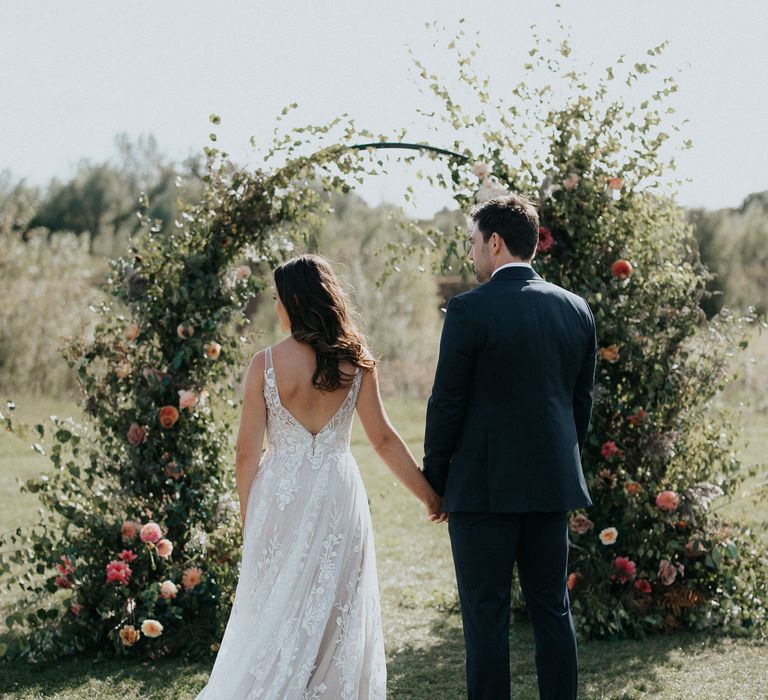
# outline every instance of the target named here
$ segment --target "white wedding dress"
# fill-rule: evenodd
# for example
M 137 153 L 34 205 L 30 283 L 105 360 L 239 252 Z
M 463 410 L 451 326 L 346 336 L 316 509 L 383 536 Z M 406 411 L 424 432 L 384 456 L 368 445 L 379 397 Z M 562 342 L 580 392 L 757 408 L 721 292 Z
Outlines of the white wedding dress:
M 208 700 L 384 700 L 386 693 L 386 671 L 375 554 L 368 500 L 356 461 L 350 451 L 351 428 L 362 376 L 359 367 L 344 403 L 321 431 L 314 436 L 281 404 L 269 347 L 266 352 L 264 393 L 267 409 L 267 448 L 251 486 L 247 504 L 240 575 L 231 613 L 210 678 L 197 698 Z

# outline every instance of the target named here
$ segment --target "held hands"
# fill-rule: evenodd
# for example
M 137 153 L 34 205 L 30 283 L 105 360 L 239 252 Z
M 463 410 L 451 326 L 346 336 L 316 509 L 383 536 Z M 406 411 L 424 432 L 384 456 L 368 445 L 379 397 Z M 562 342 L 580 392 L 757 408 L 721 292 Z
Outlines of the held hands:
M 426 516 L 428 520 L 437 524 L 442 523 L 448 520 L 448 515 L 442 509 L 442 498 L 436 493 L 433 490 L 427 497 L 424 502 L 426 507 Z

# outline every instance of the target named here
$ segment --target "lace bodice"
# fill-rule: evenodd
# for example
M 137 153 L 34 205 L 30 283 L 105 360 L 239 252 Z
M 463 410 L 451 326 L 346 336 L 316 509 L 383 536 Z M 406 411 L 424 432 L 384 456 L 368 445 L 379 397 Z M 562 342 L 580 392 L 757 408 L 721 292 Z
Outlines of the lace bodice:
M 351 386 L 343 402 L 335 414 L 318 433 L 310 433 L 282 404 L 279 394 L 272 359 L 271 346 L 266 351 L 266 358 L 264 381 L 264 395 L 267 408 L 267 451 L 288 450 L 291 454 L 308 453 L 308 459 L 313 465 L 321 463 L 323 459 L 338 451 L 346 452 L 349 448 L 353 418 L 361 383 L 361 371 L 359 367 L 355 368 L 355 375 Z

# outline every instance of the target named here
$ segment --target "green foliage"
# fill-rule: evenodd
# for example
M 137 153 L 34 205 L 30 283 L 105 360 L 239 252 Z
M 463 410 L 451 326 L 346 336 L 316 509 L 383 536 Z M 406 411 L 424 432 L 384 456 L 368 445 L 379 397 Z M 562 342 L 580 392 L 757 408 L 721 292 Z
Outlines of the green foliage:
M 675 163 L 667 141 L 681 126 L 667 123 L 673 110 L 664 103 L 678 88 L 670 77 L 649 84 L 657 66 L 641 62 L 629 68 L 621 58 L 593 88 L 575 66 L 568 43 L 540 42 L 530 51 L 529 76 L 491 108 L 489 81 L 472 72 L 474 49 L 464 54 L 454 40 L 464 98 L 459 101 L 421 63 L 415 61 L 440 108 L 438 112 L 457 137 L 452 147 L 470 156 L 469 166 L 453 159 L 448 187 L 463 206 L 513 190 L 538 199 L 542 227 L 536 265 L 543 277 L 588 299 L 598 328 L 599 359 L 591 433 L 582 459 L 594 506 L 572 519 L 569 587 L 580 632 L 592 637 L 634 635 L 685 628 L 765 629 L 768 570 L 765 549 L 749 530 L 721 519 L 710 503 L 735 491 L 744 475 L 732 448 L 736 430 L 729 417 L 713 409 L 713 399 L 727 381 L 727 362 L 753 318 L 739 319 L 725 310 L 708 323 L 700 306 L 710 275 L 700 261 L 692 229 L 673 200 L 664 178 Z M 439 269 L 466 269 L 465 236 L 414 227 L 411 243 L 397 248 L 401 259 L 416 253 Z M 649 92 L 634 105 L 616 98 L 610 83 L 621 79 L 635 93 Z M 476 156 L 465 146 L 481 132 Z M 647 52 L 655 59 L 666 48 L 662 45 Z M 465 101 L 477 106 L 475 113 L 464 110 Z

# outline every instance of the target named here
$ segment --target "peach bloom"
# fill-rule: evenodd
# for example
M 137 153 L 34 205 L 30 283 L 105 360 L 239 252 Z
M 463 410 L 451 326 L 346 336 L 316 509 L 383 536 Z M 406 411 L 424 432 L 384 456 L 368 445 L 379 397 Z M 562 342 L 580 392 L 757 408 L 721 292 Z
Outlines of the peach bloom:
M 194 335 L 194 327 L 190 325 L 186 325 L 180 324 L 177 328 L 177 333 L 178 337 L 186 340 Z
M 607 179 L 607 185 L 609 189 L 614 190 L 620 190 L 624 185 L 624 180 L 619 177 L 611 177 Z
M 571 190 L 575 189 L 578 185 L 581 179 L 579 175 L 575 173 L 571 173 L 563 182 L 563 185 L 566 190 Z
M 124 549 L 118 556 L 118 558 L 127 563 L 131 562 L 138 558 L 138 557 L 134 552 L 130 550 Z
M 115 366 L 114 370 L 114 374 L 119 378 L 124 378 L 130 374 L 130 366 L 126 363 L 120 363 Z
M 201 582 L 202 576 L 202 572 L 200 568 L 196 567 L 190 567 L 183 572 L 182 579 L 182 586 L 187 590 L 191 590 Z
M 130 444 L 135 446 L 146 442 L 147 438 L 147 428 L 140 426 L 136 423 L 132 423 L 127 433 L 127 439 Z
M 242 265 L 237 267 L 234 272 L 234 276 L 236 280 L 241 280 L 245 279 L 249 277 L 251 273 L 251 268 L 247 265 Z
M 661 559 L 659 567 L 658 576 L 664 585 L 669 586 L 676 580 L 677 574 L 684 575 L 684 566 L 677 562 L 673 563 L 666 559 Z
M 630 262 L 624 259 L 621 259 L 614 262 L 611 267 L 611 271 L 614 276 L 619 279 L 622 280 L 628 279 L 632 273 L 632 266 Z
M 589 518 L 582 514 L 577 514 L 572 516 L 569 522 L 570 529 L 577 534 L 584 534 L 594 527 L 594 523 Z
M 642 492 L 643 488 L 641 484 L 637 482 L 632 481 L 628 481 L 624 483 L 624 489 L 628 496 L 637 496 Z
M 179 412 L 175 406 L 167 405 L 160 408 L 158 414 L 159 422 L 163 428 L 168 429 L 172 427 L 177 421 L 179 417 Z
M 157 543 L 162 537 L 162 532 L 160 526 L 153 522 L 149 522 L 141 528 L 140 535 L 141 541 L 145 543 Z
M 221 345 L 218 343 L 213 341 L 204 345 L 204 351 L 206 355 L 209 359 L 218 359 L 221 351 Z
M 473 174 L 480 179 L 486 178 L 491 172 L 491 166 L 484 162 L 478 162 L 472 165 L 472 170 Z
M 617 540 L 618 534 L 618 530 L 614 527 L 610 527 L 602 530 L 599 534 L 599 539 L 603 545 L 610 545 L 614 544 Z
M 126 562 L 114 560 L 107 564 L 106 569 L 106 583 L 116 583 L 127 586 L 129 584 L 132 573 L 131 569 Z
M 597 351 L 600 358 L 610 363 L 614 363 L 618 361 L 620 356 L 618 345 L 614 344 L 601 348 Z
M 165 464 L 164 469 L 165 475 L 169 478 L 176 480 L 180 479 L 183 475 L 183 470 L 176 461 L 170 461 Z
M 170 580 L 165 580 L 160 585 L 160 594 L 162 598 L 167 599 L 171 599 L 176 597 L 178 591 L 178 588 L 174 582 Z
M 677 510 L 679 503 L 679 497 L 674 491 L 666 490 L 659 493 L 656 498 L 656 506 L 661 510 L 667 512 L 673 512 Z
M 120 639 L 124 646 L 131 646 L 139 640 L 140 636 L 140 632 L 131 625 L 126 625 L 120 629 L 119 634 Z
M 178 390 L 179 400 L 179 408 L 183 410 L 183 409 L 193 407 L 197 404 L 198 398 L 195 392 L 190 390 Z
M 132 323 L 125 327 L 124 336 L 127 340 L 132 341 L 136 339 L 139 335 L 140 331 L 139 327 L 135 324 Z
M 163 625 L 158 621 L 151 619 L 145 619 L 141 625 L 141 632 L 146 636 L 152 638 L 159 637 L 163 631 Z
M 70 606 L 70 611 L 71 611 L 73 615 L 79 615 L 82 610 L 83 610 L 83 606 L 79 603 L 73 602 Z
M 170 540 L 164 538 L 158 541 L 156 545 L 158 555 L 162 558 L 169 558 L 173 550 L 173 546 Z
M 128 520 L 124 521 L 121 527 L 121 536 L 124 541 L 129 541 L 135 538 L 139 528 L 139 523 L 132 521 Z

